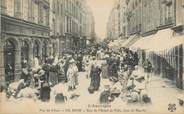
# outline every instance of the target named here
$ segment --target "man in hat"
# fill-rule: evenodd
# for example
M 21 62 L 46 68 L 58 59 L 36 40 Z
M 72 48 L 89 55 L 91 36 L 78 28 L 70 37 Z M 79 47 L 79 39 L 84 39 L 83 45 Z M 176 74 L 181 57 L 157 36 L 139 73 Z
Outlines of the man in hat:
M 144 72 L 147 74 L 146 77 L 147 84 L 149 82 L 151 73 L 152 71 L 152 65 L 150 61 L 149 62 L 148 57 L 143 64 Z
M 81 53 L 79 53 L 77 57 L 77 66 L 80 72 L 82 71 L 82 65 L 83 57 Z
M 67 56 L 65 59 L 64 68 L 65 78 L 65 82 L 69 81 L 68 80 L 67 76 L 67 72 L 69 67 L 69 61 L 73 58 L 71 56 Z

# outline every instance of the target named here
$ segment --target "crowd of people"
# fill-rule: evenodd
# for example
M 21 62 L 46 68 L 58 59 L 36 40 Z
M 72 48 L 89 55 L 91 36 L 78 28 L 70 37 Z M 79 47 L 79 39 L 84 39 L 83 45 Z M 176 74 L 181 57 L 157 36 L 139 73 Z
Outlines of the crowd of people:
M 49 101 L 52 97 L 55 102 L 65 102 L 69 98 L 77 97 L 80 95 L 74 94 L 68 96 L 65 91 L 75 91 L 80 83 L 78 80 L 79 72 L 86 72 L 86 77 L 90 82 L 89 86 L 86 90 L 92 95 L 95 91 L 99 91 L 100 88 L 103 88 L 102 84 L 102 80 L 107 80 L 111 83 L 104 84 L 104 89 L 99 97 L 100 103 L 108 103 L 112 102 L 115 98 L 120 96 L 124 99 L 127 99 L 128 103 L 141 101 L 145 102 L 149 102 L 150 98 L 146 92 L 146 86 L 149 82 L 150 74 L 152 66 L 148 59 L 144 63 L 140 68 L 139 62 L 139 58 L 137 52 L 134 52 L 126 48 L 121 48 L 118 50 L 114 50 L 107 48 L 95 47 L 88 53 L 81 53 L 83 52 L 75 53 L 68 53 L 61 56 L 57 55 L 47 57 L 44 63 L 40 65 L 39 61 L 39 57 L 35 57 L 32 65 L 29 65 L 27 61 L 24 61 L 22 65 L 22 72 L 20 80 L 15 82 L 8 83 L 2 90 L 5 92 L 8 99 L 13 98 L 17 99 L 22 98 L 32 98 L 36 100 Z M 145 76 L 141 71 L 142 67 L 145 71 Z M 61 84 L 68 86 L 57 86 Z M 57 87 L 60 87 L 59 90 L 56 90 Z

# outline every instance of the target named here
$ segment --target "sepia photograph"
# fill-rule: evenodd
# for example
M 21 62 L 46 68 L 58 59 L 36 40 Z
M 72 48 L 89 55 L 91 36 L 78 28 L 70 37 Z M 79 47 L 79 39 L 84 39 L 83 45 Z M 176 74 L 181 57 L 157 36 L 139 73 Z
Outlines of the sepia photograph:
M 184 114 L 184 16 L 184 0 L 0 0 L 0 98 L 0 114 L 148 114 L 169 114 Z

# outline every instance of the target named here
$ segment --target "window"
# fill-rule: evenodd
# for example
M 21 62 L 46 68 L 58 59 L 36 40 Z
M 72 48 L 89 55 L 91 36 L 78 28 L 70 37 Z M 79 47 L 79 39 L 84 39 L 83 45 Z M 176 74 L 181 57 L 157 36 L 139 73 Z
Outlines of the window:
M 47 25 L 47 9 L 43 8 L 43 25 Z
M 67 18 L 67 30 L 66 28 L 67 32 L 69 32 L 70 21 L 68 17 Z
M 60 7 L 61 11 L 60 15 L 62 16 L 63 14 L 63 4 L 60 5 L 61 9 Z
M 32 21 L 36 23 L 38 23 L 38 4 L 33 1 L 32 2 L 32 11 L 33 9 L 32 17 Z M 42 13 L 41 11 L 40 13 Z
M 23 62 L 25 59 L 28 63 L 29 57 L 29 46 L 27 42 L 25 41 L 22 42 L 21 53 L 21 63 L 23 63 Z M 22 64 L 22 65 L 23 65 L 24 64 Z
M 28 10 L 29 12 L 28 7 L 28 0 L 23 0 L 23 18 L 24 20 L 28 20 L 28 15 L 29 13 Z
M 137 4 L 137 0 L 135 0 L 135 7 L 137 7 L 138 3 Z
M 1 8 L 2 13 L 5 13 L 6 11 L 6 0 L 1 0 L 1 6 L 0 4 Z
M 47 41 L 45 41 L 43 42 L 42 51 L 42 56 L 43 62 L 46 62 L 47 52 L 47 44 L 48 46 Z
M 21 4 L 21 0 L 15 0 L 14 3 L 14 16 L 17 18 L 21 18 L 21 8 L 22 8 Z
M 44 12 L 45 14 L 43 6 L 40 6 L 39 12 L 40 10 L 39 17 L 39 22 L 42 26 L 44 23 Z M 38 5 L 37 4 L 37 6 L 38 6 Z
M 38 41 L 36 41 L 34 42 L 33 51 L 33 56 L 35 57 L 39 57 L 39 45 Z

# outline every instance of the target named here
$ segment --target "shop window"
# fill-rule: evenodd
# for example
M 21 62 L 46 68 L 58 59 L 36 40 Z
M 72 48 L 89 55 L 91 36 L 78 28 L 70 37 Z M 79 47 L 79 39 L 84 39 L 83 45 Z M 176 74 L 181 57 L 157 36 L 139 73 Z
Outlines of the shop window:
M 46 61 L 47 53 L 47 42 L 45 41 L 43 42 L 42 51 L 42 57 L 44 63 Z
M 23 63 L 23 61 L 27 61 L 28 63 L 29 55 L 29 46 L 27 42 L 25 41 L 22 42 L 21 51 L 21 63 Z
M 39 57 L 39 45 L 38 41 L 36 41 L 34 42 L 33 53 L 34 58 L 35 57 Z

